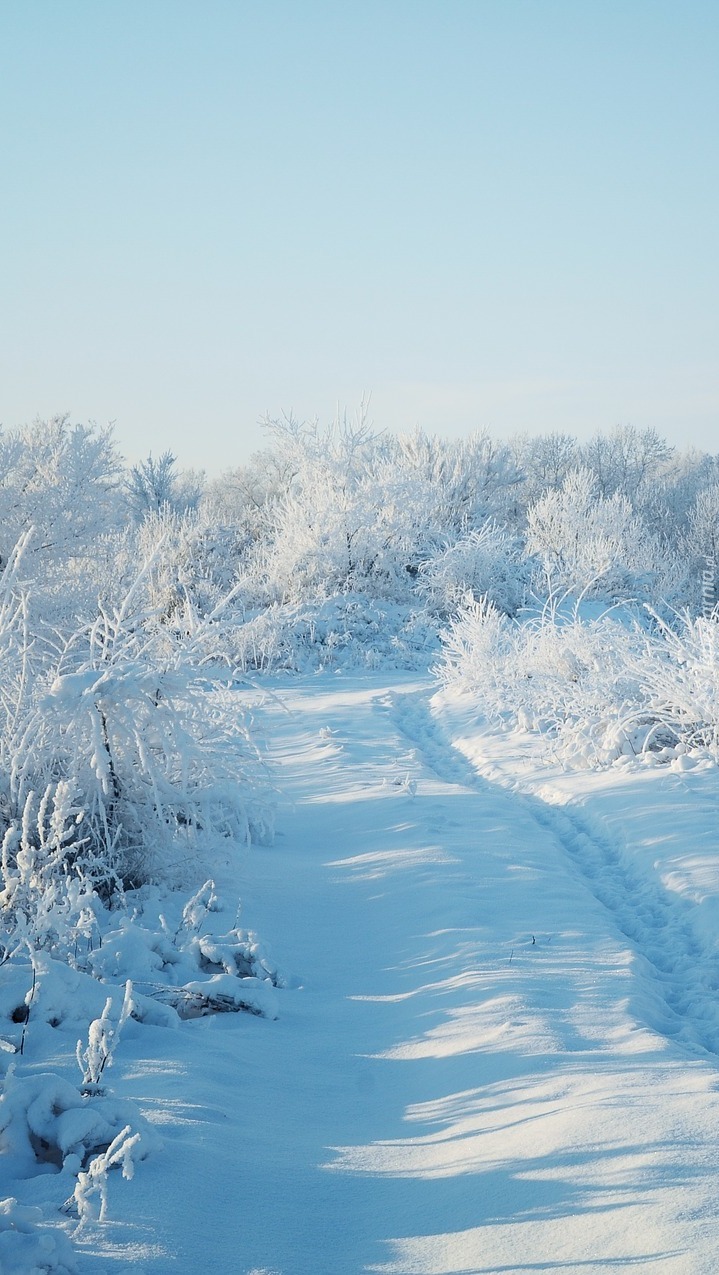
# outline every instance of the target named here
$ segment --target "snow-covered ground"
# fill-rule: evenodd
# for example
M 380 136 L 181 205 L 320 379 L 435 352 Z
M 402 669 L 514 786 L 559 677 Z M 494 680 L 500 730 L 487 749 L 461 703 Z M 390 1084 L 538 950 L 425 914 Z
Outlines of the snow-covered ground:
M 167 1026 L 127 1021 L 109 1078 L 113 1094 L 141 1111 L 163 1140 L 128 1180 L 109 1172 L 107 1220 L 86 1223 L 74 1243 L 78 1272 L 144 1275 L 210 1271 L 223 1275 L 482 1275 L 545 1271 L 573 1275 L 624 1269 L 714 1275 L 719 1267 L 719 1205 L 715 1183 L 719 1138 L 719 955 L 715 941 L 719 908 L 718 771 L 619 767 L 600 773 L 567 773 L 549 765 L 535 737 L 484 730 L 469 700 L 436 694 L 430 680 L 394 674 L 324 675 L 271 683 L 278 696 L 257 694 L 279 795 L 276 844 L 217 864 L 214 880 L 222 908 L 210 917 L 217 935 L 241 922 L 262 937 L 282 973 L 277 1019 L 227 1012 Z M 77 1080 L 72 1028 L 48 1029 L 33 1040 L 29 1020 L 25 1072 L 52 1070 Z M 4 1181 L 0 1194 L 42 1207 L 46 1221 L 63 1197 L 62 1174 L 50 1163 L 45 1174 Z

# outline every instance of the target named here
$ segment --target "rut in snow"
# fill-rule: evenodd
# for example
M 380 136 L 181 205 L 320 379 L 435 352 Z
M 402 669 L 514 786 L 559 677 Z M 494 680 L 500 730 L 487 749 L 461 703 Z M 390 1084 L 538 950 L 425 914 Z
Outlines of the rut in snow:
M 393 695 L 393 710 L 397 725 L 409 742 L 420 750 L 427 764 L 441 780 L 487 792 L 499 786 L 512 793 L 534 820 L 556 838 L 593 896 L 610 914 L 619 932 L 630 942 L 635 954 L 635 974 L 654 983 L 654 1012 L 647 1026 L 677 1041 L 695 1053 L 719 1056 L 719 959 L 715 950 L 708 950 L 682 914 L 683 904 L 678 898 L 670 898 L 657 882 L 634 870 L 628 848 L 600 819 L 590 817 L 575 806 L 557 806 L 525 790 L 516 782 L 484 777 L 445 735 L 429 709 L 425 691 Z M 643 998 L 645 1018 L 648 999 Z

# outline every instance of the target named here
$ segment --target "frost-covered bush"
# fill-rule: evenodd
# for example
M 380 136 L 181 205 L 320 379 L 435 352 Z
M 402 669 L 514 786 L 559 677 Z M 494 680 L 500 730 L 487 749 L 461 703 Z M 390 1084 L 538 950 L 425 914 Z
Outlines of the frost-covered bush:
M 647 732 L 647 721 L 643 709 L 641 691 L 635 672 L 635 660 L 643 648 L 643 633 L 634 623 L 627 625 L 608 614 L 584 621 L 577 613 L 566 619 L 548 609 L 540 618 L 517 630 L 516 677 L 530 688 L 524 701 L 517 702 L 517 719 L 520 725 L 545 732 L 554 742 L 559 755 L 579 765 L 605 765 L 624 755 L 634 755 L 642 749 Z
M 646 711 L 653 724 L 651 738 L 672 748 L 678 744 L 684 748 L 704 750 L 719 764 L 719 611 L 711 617 L 676 616 L 673 626 L 656 616 L 656 630 L 646 641 L 641 656 L 635 659 L 635 671 Z
M 622 425 L 611 431 L 597 434 L 580 447 L 581 465 L 593 475 L 597 491 L 606 499 L 618 492 L 635 506 L 644 500 L 651 487 L 668 470 L 674 452 L 652 427 L 640 429 L 630 425 Z
M 388 578 L 392 573 L 387 554 L 386 534 L 378 515 L 378 509 L 366 482 L 355 481 L 350 488 L 344 478 L 328 466 L 313 473 L 311 482 L 306 478 L 302 488 L 288 494 L 275 508 L 272 541 L 260 569 L 268 602 L 295 603 L 309 597 L 325 597 L 366 587 L 371 582 L 375 593 L 386 596 Z
M 515 495 L 518 516 L 526 514 L 526 509 L 543 495 L 547 490 L 560 488 L 568 473 L 579 465 L 579 446 L 577 440 L 571 435 L 556 431 L 543 435 L 525 434 L 514 436 L 509 445 L 518 471 L 521 476 Z
M 651 482 L 643 484 L 635 506 L 649 530 L 666 546 L 672 550 L 681 544 L 682 537 L 686 531 L 691 509 L 701 493 L 716 485 L 719 478 L 719 459 L 691 448 L 673 455 L 663 466 L 660 472 L 653 474 Z
M 170 868 L 179 856 L 191 855 L 201 837 L 232 837 L 245 841 L 254 833 L 267 834 L 265 811 L 256 799 L 260 770 L 239 703 L 231 711 L 220 693 L 213 694 L 203 670 L 184 660 L 181 648 L 171 664 L 154 656 L 148 637 L 127 612 L 103 613 L 93 626 L 72 636 L 48 673 L 17 738 L 17 750 L 10 773 L 10 803 L 14 821 L 9 835 L 22 838 L 25 849 L 34 843 L 45 857 L 62 849 L 67 863 L 81 863 L 83 876 L 106 887 L 118 879 L 135 883 Z M 60 783 L 64 823 L 57 815 Z M 50 825 L 46 833 L 44 811 L 51 810 Z
M 28 549 L 34 576 L 55 569 L 69 557 L 87 557 L 92 554 L 95 538 L 120 522 L 120 503 L 119 498 L 120 464 L 110 428 L 100 430 L 93 426 L 70 425 L 67 416 L 59 416 L 10 432 L 0 431 L 0 566 L 4 566 L 17 542 L 31 526 L 36 530 Z
M 161 1147 L 161 1140 L 132 1102 L 105 1095 L 88 1095 L 57 1074 L 48 1071 L 18 1076 L 12 1070 L 6 1078 L 0 1101 L 0 1148 L 7 1172 L 18 1178 L 28 1177 L 38 1172 L 38 1166 L 49 1166 L 73 1173 L 90 1162 L 92 1157 L 110 1147 L 120 1133 L 130 1125 L 139 1136 L 136 1144 L 138 1160 Z
M 674 760 L 690 750 L 719 763 L 719 619 L 677 617 L 673 628 L 655 615 L 649 628 L 636 620 L 624 622 L 610 613 L 584 620 L 577 611 L 567 615 L 549 605 L 538 618 L 517 623 L 500 614 L 492 604 L 483 599 L 464 608 L 442 634 L 443 660 L 436 670 L 445 688 L 475 697 L 483 714 L 505 724 L 543 733 L 561 760 L 582 765 L 603 765 L 640 755 L 649 761 Z
M 240 574 L 242 594 L 248 605 L 290 605 L 351 593 L 409 605 L 415 595 L 419 566 L 502 510 L 519 478 L 508 449 L 483 434 L 450 443 L 421 433 L 395 438 L 371 434 L 364 415 L 356 422 L 337 422 L 328 432 L 289 421 L 273 425 L 274 439 L 284 461 L 275 468 L 285 473 L 285 486 L 265 506 L 265 532 Z
M 220 838 L 267 840 L 272 831 L 263 772 L 237 692 L 215 685 L 203 663 L 201 622 L 182 641 L 140 606 L 140 580 L 116 609 L 101 610 L 94 622 L 42 646 L 28 626 L 27 590 L 19 583 L 17 560 L 11 560 L 0 591 L 0 647 L 6 654 L 6 678 L 0 698 L 0 808 L 2 847 L 2 905 L 6 930 L 17 938 L 33 933 L 37 942 L 54 946 L 62 928 L 76 930 L 92 912 L 92 896 L 160 876 L 178 879 L 200 851 Z
M 324 599 L 346 593 L 364 593 L 373 598 L 407 602 L 412 595 L 412 562 L 422 554 L 417 526 L 432 527 L 425 495 L 421 497 L 424 519 L 412 517 L 417 498 L 416 483 L 411 491 L 395 467 L 389 467 L 378 441 L 362 416 L 357 422 L 340 421 L 327 431 L 290 422 L 274 426 L 275 437 L 292 477 L 285 490 L 269 503 L 265 534 L 240 576 L 242 594 L 250 605 L 295 604 Z
M 618 726 L 633 710 L 635 685 L 627 679 L 624 652 L 625 634 L 620 624 L 607 618 L 587 623 L 547 613 L 533 622 L 519 623 L 501 615 L 493 605 L 483 600 L 466 608 L 452 621 L 443 637 L 444 659 L 437 671 L 445 687 L 473 695 L 481 705 L 482 713 L 503 723 L 545 733 L 563 756 L 591 764 L 611 760 L 620 755 L 624 741 Z
M 176 458 L 170 451 L 164 451 L 157 460 L 151 454 L 144 460 L 132 466 L 126 475 L 123 487 L 124 502 L 134 521 L 140 523 L 148 516 L 162 512 L 174 512 L 180 515 L 197 507 L 201 498 L 204 484 L 204 475 L 193 471 L 178 472 L 175 468 Z
M 421 565 L 418 583 L 420 594 L 426 598 L 433 610 L 445 615 L 457 609 L 468 596 L 475 599 L 486 598 L 505 614 L 514 614 L 522 603 L 528 583 L 528 570 L 522 559 L 521 541 L 489 520 L 479 529 L 471 531 Z
M 508 687 L 508 671 L 515 645 L 515 629 L 493 603 L 485 598 L 468 601 L 451 619 L 440 635 L 442 646 L 442 661 L 434 669 L 444 685 L 457 691 L 474 695 L 481 699 L 485 711 L 491 717 L 502 711 L 512 712 L 512 703 L 505 704 L 505 694 Z
M 134 892 L 128 897 L 126 910 L 98 910 L 93 931 L 75 937 L 75 942 L 36 950 L 29 940 L 3 949 L 2 958 L 3 977 L 0 986 L 0 1060 L 34 1051 L 56 1031 L 71 1033 L 73 1044 L 82 1037 L 77 1056 L 86 1092 L 98 1095 L 126 1019 L 175 1030 L 184 1019 L 222 1010 L 245 1010 L 271 1018 L 278 1017 L 277 989 L 287 986 L 287 981 L 255 933 L 236 927 L 218 933 L 207 916 L 195 927 L 181 918 L 171 927 L 164 913 L 175 902 L 165 895 L 164 904 L 156 910 Z M 199 891 L 190 902 L 195 907 L 201 895 Z
M 500 614 L 492 604 L 482 601 L 463 609 L 442 635 L 444 657 L 437 671 L 444 686 L 476 697 L 484 714 L 507 725 L 543 732 L 563 758 L 588 765 L 605 764 L 641 747 L 641 734 L 647 732 L 637 715 L 641 705 L 640 691 L 632 659 L 642 648 L 643 636 L 638 628 L 628 628 L 608 615 L 584 622 L 578 615 L 563 616 L 550 606 L 536 620 L 516 622 Z
M 560 489 L 548 490 L 527 512 L 526 551 L 539 557 L 552 590 L 571 590 L 591 596 L 613 599 L 647 595 L 658 580 L 664 564 L 660 548 L 636 516 L 628 499 L 619 492 L 607 497 L 600 495 L 595 477 L 586 468 L 569 472 Z
M 348 593 L 325 599 L 264 607 L 247 616 L 243 623 L 226 629 L 226 639 L 233 658 L 244 673 L 284 670 L 302 672 L 328 668 L 371 669 L 381 667 L 408 669 L 424 666 L 437 645 L 437 630 L 434 622 L 415 607 L 397 604 L 363 594 Z
M 685 559 L 687 571 L 687 601 L 695 612 L 709 614 L 719 599 L 719 482 L 714 482 L 698 492 L 688 512 L 680 549 Z
M 5 942 L 15 946 L 24 940 L 32 947 L 64 948 L 93 933 L 99 900 L 96 894 L 97 876 L 87 871 L 83 854 L 83 840 L 79 832 L 84 812 L 74 801 L 72 787 L 61 780 L 55 785 L 49 784 L 38 801 L 34 792 L 27 794 L 19 826 L 11 820 L 3 836 L 0 864 L 2 875 L 0 905 Z
M 483 430 L 460 439 L 445 439 L 417 429 L 413 433 L 381 439 L 376 450 L 376 470 L 381 479 L 380 485 L 391 489 L 395 484 L 411 498 L 403 517 L 411 514 L 411 522 L 419 532 L 423 525 L 444 539 L 454 539 L 492 518 L 503 521 L 512 515 L 523 476 L 512 449 Z
M 182 631 L 188 609 L 203 618 L 217 609 L 231 591 L 248 548 L 248 542 L 242 528 L 214 521 L 195 511 L 181 513 L 165 508 L 147 515 L 138 529 L 133 547 L 133 567 L 138 561 L 150 564 L 141 584 L 145 605 L 160 621 L 172 625 L 174 621 Z
M 186 902 L 178 926 L 171 931 L 163 915 L 153 918 L 149 909 L 144 919 L 127 915 L 104 931 L 101 944 L 85 955 L 84 967 L 97 978 L 108 984 L 131 980 L 150 990 L 159 1008 L 170 1008 L 181 1020 L 213 1012 L 242 1009 L 271 1018 L 277 1017 L 276 988 L 286 986 L 286 981 L 264 946 L 253 932 L 236 928 L 218 935 L 211 927 L 210 914 L 217 903 L 213 881 L 209 880 Z M 131 996 L 132 1017 L 148 1018 L 148 1006 L 133 988 Z M 96 1056 L 101 1063 L 105 1037 L 101 1015 L 96 1034 L 101 1047 Z

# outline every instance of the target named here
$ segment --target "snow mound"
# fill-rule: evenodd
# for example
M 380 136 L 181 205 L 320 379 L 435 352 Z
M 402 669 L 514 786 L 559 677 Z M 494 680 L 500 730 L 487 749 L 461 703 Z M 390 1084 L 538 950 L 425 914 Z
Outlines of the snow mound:
M 5 1275 L 76 1275 L 77 1267 L 69 1240 L 60 1230 L 42 1225 L 42 1213 L 38 1207 L 20 1205 L 14 1197 L 0 1200 L 0 1270 Z

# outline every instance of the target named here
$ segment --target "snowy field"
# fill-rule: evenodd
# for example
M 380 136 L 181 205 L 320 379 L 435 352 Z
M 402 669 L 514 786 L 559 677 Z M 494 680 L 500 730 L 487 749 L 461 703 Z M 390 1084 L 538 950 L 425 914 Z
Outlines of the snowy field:
M 196 927 L 220 936 L 241 924 L 260 934 L 277 986 L 263 1016 L 222 1012 L 168 1023 L 128 1020 L 116 1045 L 109 1092 L 147 1120 L 149 1153 L 127 1181 L 116 1168 L 107 1174 L 106 1220 L 65 1216 L 73 1247 L 6 1270 L 152 1275 L 211 1270 L 226 1275 L 445 1275 L 561 1271 L 567 1275 L 625 1269 L 715 1275 L 719 1245 L 716 1163 L 719 1128 L 716 916 L 719 898 L 716 837 L 719 779 L 715 768 L 623 768 L 570 774 L 550 765 L 537 736 L 483 730 L 469 698 L 437 692 L 430 680 L 398 674 L 327 675 L 271 681 L 276 696 L 258 693 L 255 712 L 266 733 L 279 799 L 276 843 L 217 864 L 215 902 Z M 72 1188 L 71 1174 L 51 1162 L 30 1171 L 19 1155 L 5 1158 L 2 1194 L 42 1209 L 32 1220 L 33 1245 Z M 22 1076 L 51 1071 L 77 1085 L 74 1024 L 70 1013 L 57 1028 L 27 1026 Z M 178 905 L 147 892 L 147 914 Z
M 0 1 L 6 128 L 7 314 L 0 440 L 0 1275 L 719 1275 L 719 387 L 714 306 L 719 1 L 493 0 L 118 0 Z

